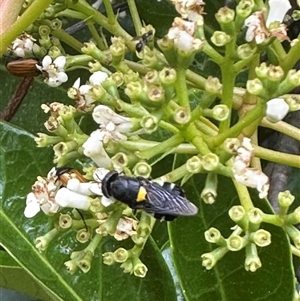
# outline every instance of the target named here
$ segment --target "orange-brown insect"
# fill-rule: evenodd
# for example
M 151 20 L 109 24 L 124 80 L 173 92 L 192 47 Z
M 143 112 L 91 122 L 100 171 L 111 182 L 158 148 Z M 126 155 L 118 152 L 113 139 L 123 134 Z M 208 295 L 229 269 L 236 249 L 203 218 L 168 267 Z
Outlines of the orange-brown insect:
M 56 169 L 56 175 L 60 181 L 62 185 L 66 187 L 69 180 L 73 178 L 79 179 L 78 180 L 82 183 L 87 182 L 87 181 L 80 172 L 72 168 L 68 167 L 61 167 Z
M 42 73 L 36 68 L 36 64 L 39 62 L 35 59 L 29 58 L 31 59 L 19 59 L 11 61 L 6 64 L 6 67 L 9 73 L 15 76 L 22 77 L 34 77 L 39 75 Z
M 42 73 L 36 68 L 36 64 L 39 62 L 35 59 L 31 58 L 29 59 L 19 59 L 13 60 L 7 63 L 6 67 L 9 73 L 15 76 L 19 77 L 23 77 L 14 94 L 9 101 L 5 109 L 0 112 L 0 118 L 6 121 L 10 121 L 17 111 L 22 102 L 26 95 L 33 81 L 33 77 L 40 75 Z

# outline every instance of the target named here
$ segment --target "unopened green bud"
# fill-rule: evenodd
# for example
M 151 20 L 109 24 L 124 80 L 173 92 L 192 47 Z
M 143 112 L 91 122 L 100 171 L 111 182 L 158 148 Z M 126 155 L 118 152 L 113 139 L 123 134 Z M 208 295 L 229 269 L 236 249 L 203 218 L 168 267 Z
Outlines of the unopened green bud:
M 125 153 L 121 152 L 120 152 L 116 154 L 110 159 L 112 160 L 112 164 L 116 167 L 117 166 L 121 167 L 125 167 L 128 166 L 128 161 L 129 163 L 128 157 Z
M 106 252 L 102 254 L 103 259 L 103 263 L 107 265 L 113 265 L 115 263 L 114 254 L 113 252 Z
M 254 231 L 258 229 L 263 220 L 264 213 L 259 209 L 257 208 L 252 208 L 246 213 L 248 213 L 249 225 L 249 229 L 250 231 Z
M 195 174 L 195 173 L 199 173 L 202 169 L 202 163 L 201 158 L 198 157 L 198 156 L 194 156 L 192 157 L 186 161 L 186 168 L 188 172 Z
M 245 266 L 245 270 L 248 271 L 254 272 L 262 266 L 260 259 L 258 256 L 257 252 L 257 248 L 255 244 L 253 243 L 249 243 L 246 247 L 246 253 Z
M 66 267 L 67 272 L 72 275 L 77 271 L 78 267 L 78 265 L 72 260 L 65 262 L 64 264 Z
M 255 4 L 256 3 L 252 0 L 241 0 L 236 7 L 236 11 L 237 15 L 243 19 L 245 19 L 251 14 Z
M 224 141 L 223 145 L 224 149 L 228 152 L 232 154 L 236 154 L 238 149 L 240 146 L 240 142 L 238 138 L 228 138 Z
M 150 101 L 146 101 L 145 104 L 146 105 L 150 107 L 159 107 L 163 105 L 164 103 L 164 91 L 162 87 L 160 86 L 159 86 L 152 85 L 147 87 L 147 94 L 149 98 Z
M 202 165 L 204 169 L 208 171 L 212 171 L 218 167 L 219 162 L 219 158 L 216 154 L 212 153 L 211 153 L 204 155 L 202 158 Z
M 105 62 L 107 59 L 105 54 L 92 42 L 86 42 L 85 44 L 84 42 L 84 47 L 81 48 L 82 53 L 87 54 L 91 56 L 95 59 L 100 61 L 101 62 Z
M 300 71 L 295 71 L 297 70 L 293 69 L 289 71 L 286 77 L 279 85 L 278 89 L 278 93 L 283 94 L 287 93 L 293 89 L 299 86 L 300 86 Z
M 178 107 L 174 112 L 173 118 L 175 119 L 173 120 L 179 124 L 185 124 L 189 122 L 191 118 L 191 115 L 189 109 L 185 107 Z
M 228 212 L 231 219 L 236 223 L 243 229 L 246 230 L 248 226 L 248 221 L 247 219 L 245 210 L 243 206 L 239 205 L 238 205 L 230 208 L 229 212 Z
M 59 220 L 58 225 L 59 223 L 59 227 L 61 227 L 63 229 L 67 229 L 72 227 L 72 223 L 73 221 L 72 217 L 68 214 L 60 214 Z
M 214 31 L 214 32 L 211 38 L 211 42 L 218 47 L 220 47 L 224 46 L 230 42 L 232 37 L 224 32 L 220 31 Z
M 246 88 L 249 93 L 253 95 L 264 95 L 264 87 L 262 83 L 259 79 L 256 78 L 252 80 L 248 80 L 246 84 Z
M 56 156 L 58 157 L 63 156 L 74 150 L 76 150 L 78 148 L 78 144 L 74 141 L 68 141 L 66 142 L 60 142 L 53 146 L 53 148 L 55 155 Z
M 213 243 L 217 244 L 221 246 L 226 246 L 226 241 L 224 237 L 223 237 L 218 229 L 214 228 L 210 228 L 209 230 L 205 231 L 204 235 L 206 240 L 211 243 Z
M 78 261 L 78 265 L 81 270 L 85 273 L 89 272 L 89 271 L 91 267 L 91 262 L 93 258 L 93 253 L 91 251 L 87 251 L 85 255 L 82 259 Z
M 269 66 L 264 62 L 259 65 L 261 66 L 255 67 L 255 72 L 259 79 L 266 79 L 269 71 Z
M 256 48 L 251 48 L 251 47 L 248 43 L 246 44 L 245 44 L 238 46 L 237 50 L 237 54 L 240 59 L 243 60 L 248 59 L 256 52 Z
M 76 239 L 81 243 L 86 243 L 90 238 L 90 233 L 85 229 L 81 229 L 77 231 L 76 235 Z
M 269 246 L 267 245 L 271 244 L 271 235 L 268 231 L 261 229 L 260 229 L 253 233 L 251 233 L 250 238 L 257 246 L 262 247 Z
M 291 194 L 289 190 L 285 190 L 287 191 L 281 192 L 278 195 L 278 202 L 280 206 L 288 208 L 290 206 L 291 206 L 295 199 L 295 197 Z
M 289 106 L 289 110 L 290 112 L 300 110 L 300 95 L 294 94 L 293 95 L 283 96 L 284 99 Z
M 159 78 L 162 84 L 167 85 L 173 85 L 175 83 L 177 76 L 176 70 L 172 68 L 166 67 L 163 70 L 159 71 Z
M 137 277 L 144 278 L 146 276 L 148 269 L 145 264 L 144 264 L 139 260 L 136 262 L 135 263 L 133 269 L 134 275 Z
M 57 46 L 53 46 L 49 49 L 48 54 L 49 56 L 53 58 L 56 58 L 62 55 L 61 51 Z M 69 62 L 65 63 L 68 64 L 68 63 Z
M 203 266 L 208 270 L 212 269 L 221 258 L 228 252 L 228 248 L 226 247 L 218 247 L 218 248 L 209 253 L 205 253 L 201 255 L 202 261 L 202 266 Z
M 127 96 L 128 94 L 128 97 L 134 100 L 138 100 L 138 98 L 145 98 L 146 94 L 144 90 L 143 92 L 143 87 L 141 82 L 137 81 L 133 82 L 131 82 L 126 85 L 126 87 L 124 91 Z
M 218 12 L 215 15 L 215 16 L 223 31 L 224 31 L 227 33 L 232 34 L 234 31 L 234 25 L 235 11 L 231 9 L 226 6 L 220 8 Z
M 60 19 L 56 18 L 52 20 L 51 21 L 50 25 L 52 29 L 53 30 L 58 30 L 62 28 L 62 21 Z
M 92 73 L 94 73 L 98 71 L 102 71 L 103 69 L 103 67 L 99 61 L 92 61 L 88 63 L 89 71 Z
M 152 70 L 148 72 L 147 72 L 145 76 L 144 75 L 144 80 L 149 84 L 155 85 L 159 85 L 160 84 L 160 80 L 158 74 L 159 74 L 157 70 Z
M 125 42 L 123 38 L 117 38 L 113 37 L 112 39 L 112 43 L 110 47 L 110 51 L 112 55 L 112 63 L 113 65 L 117 65 L 124 60 L 124 58 L 126 50 Z
M 211 172 L 206 176 L 205 186 L 201 193 L 201 197 L 206 204 L 212 204 L 215 202 L 217 195 L 218 177 L 216 173 Z
M 269 67 L 268 74 L 268 79 L 273 82 L 279 82 L 284 77 L 284 73 L 283 69 L 279 66 L 270 65 Z
M 39 28 L 39 35 L 40 35 L 42 39 L 47 38 L 49 38 L 49 36 L 51 32 L 50 28 L 46 25 L 41 25 Z
M 221 84 L 219 79 L 216 77 L 209 76 L 205 82 L 205 88 L 206 92 L 207 92 L 211 94 L 215 95 L 220 93 L 222 89 L 222 84 Z
M 158 121 L 156 117 L 152 115 L 148 115 L 143 117 L 140 123 L 141 127 L 149 134 L 157 130 L 158 126 Z
M 123 85 L 124 83 L 124 78 L 123 73 L 119 72 L 116 72 L 111 75 L 111 79 L 113 80 L 117 87 L 119 87 Z
M 35 239 L 35 247 L 40 251 L 45 251 L 51 241 L 57 236 L 58 232 L 59 231 L 55 228 L 54 228 L 46 234 L 44 236 L 38 237 Z
M 239 236 L 239 235 L 232 234 L 231 236 L 226 239 L 227 244 L 227 248 L 231 251 L 238 251 L 245 247 L 248 241 L 247 238 Z
M 133 171 L 135 176 L 140 176 L 146 178 L 150 178 L 150 177 L 152 170 L 151 166 L 145 162 L 139 162 L 134 166 Z
M 121 263 L 125 262 L 128 258 L 129 257 L 129 253 L 126 249 L 122 248 L 118 248 L 113 254 L 114 260 L 117 262 Z
M 56 144 L 61 142 L 62 141 L 62 137 L 58 136 L 50 136 L 46 134 L 42 133 L 37 133 L 38 137 L 35 137 L 34 139 L 37 145 L 37 147 L 47 147 L 47 146 Z
M 212 118 L 216 119 L 214 120 L 222 121 L 226 120 L 229 117 L 230 113 L 230 112 L 227 106 L 225 105 L 219 104 L 221 105 L 217 105 L 212 108 Z

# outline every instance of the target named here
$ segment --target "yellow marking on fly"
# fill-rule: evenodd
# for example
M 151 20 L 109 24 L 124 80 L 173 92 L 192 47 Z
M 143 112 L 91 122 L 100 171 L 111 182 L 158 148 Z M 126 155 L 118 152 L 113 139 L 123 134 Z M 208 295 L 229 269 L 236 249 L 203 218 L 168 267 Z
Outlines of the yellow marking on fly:
M 137 196 L 137 197 L 136 201 L 139 202 L 141 202 L 145 200 L 147 193 L 146 189 L 145 189 L 142 185 L 139 189 Z

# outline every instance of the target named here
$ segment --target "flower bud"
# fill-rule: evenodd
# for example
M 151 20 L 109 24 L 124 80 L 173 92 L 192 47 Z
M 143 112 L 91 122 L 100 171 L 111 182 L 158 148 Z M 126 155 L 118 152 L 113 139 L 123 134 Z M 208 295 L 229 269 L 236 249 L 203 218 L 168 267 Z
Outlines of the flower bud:
M 223 31 L 229 34 L 230 34 L 234 33 L 235 27 L 234 25 L 235 11 L 231 9 L 226 6 L 222 7 L 221 7 L 217 13 L 216 12 L 215 16 Z
M 294 243 L 295 247 L 298 249 L 300 249 L 300 231 L 294 226 L 285 226 L 284 228 L 287 233 Z
M 238 251 L 242 249 L 246 245 L 248 241 L 247 238 L 239 236 L 239 235 L 232 234 L 231 236 L 226 239 L 227 244 L 227 248 L 231 251 Z
M 260 229 L 253 233 L 251 233 L 250 238 L 257 246 L 262 247 L 269 246 L 267 245 L 271 244 L 271 235 L 268 231 L 261 229 Z
M 241 145 L 241 144 L 238 138 L 228 138 L 224 141 L 223 146 L 223 147 L 228 153 L 232 154 L 236 154 L 238 149 Z
M 263 220 L 264 213 L 258 208 L 252 208 L 246 213 L 248 213 L 249 223 L 249 229 L 250 231 L 254 231 L 257 230 L 257 229 L 262 222 Z
M 152 169 L 150 165 L 147 164 L 147 162 L 139 162 L 134 166 L 133 171 L 134 175 L 146 178 L 150 178 L 151 173 Z
M 122 248 L 118 248 L 118 249 L 114 251 L 113 256 L 114 260 L 117 262 L 121 263 L 125 262 L 128 258 L 129 257 L 129 253 L 126 249 Z
M 211 172 L 206 176 L 205 186 L 201 193 L 201 197 L 206 204 L 212 204 L 215 202 L 217 195 L 218 177 L 216 173 Z
M 216 154 L 212 153 L 211 153 L 204 155 L 202 158 L 202 165 L 204 169 L 208 171 L 212 171 L 218 167 L 219 162 L 219 158 Z
M 295 111 L 296 111 L 300 110 L 300 95 L 294 94 L 286 97 L 284 97 L 285 102 L 289 105 L 289 108 L 290 112 Z
M 67 229 L 72 227 L 72 221 L 73 223 L 72 217 L 68 214 L 60 214 L 59 221 L 58 223 L 61 228 L 63 229 Z
M 90 233 L 85 229 L 81 229 L 77 231 L 76 236 L 76 240 L 80 242 L 80 243 L 84 243 L 88 242 L 88 241 L 90 238 Z
M 228 212 L 231 219 L 236 223 L 244 230 L 246 230 L 248 226 L 248 222 L 245 210 L 243 206 L 239 205 L 238 206 L 234 206 L 230 208 L 229 212 Z
M 103 263 L 107 265 L 113 265 L 115 263 L 114 254 L 113 252 L 106 252 L 102 254 L 103 259 Z
M 280 192 L 278 195 L 278 202 L 280 206 L 287 208 L 292 205 L 293 201 L 294 203 L 295 197 L 289 192 L 291 191 L 287 190 L 283 192 Z
M 241 60 L 245 60 L 251 58 L 254 53 L 256 53 L 256 48 L 251 48 L 251 46 L 247 43 L 248 44 L 243 44 L 239 46 L 238 46 L 237 50 L 237 54 L 238 56 Z
M 89 272 L 89 271 L 91 267 L 91 262 L 93 258 L 93 253 L 91 251 L 87 251 L 85 255 L 82 259 L 78 261 L 78 265 L 81 270 L 85 273 Z
M 230 112 L 227 106 L 225 105 L 220 104 L 213 107 L 212 112 L 212 118 L 216 119 L 214 120 L 222 121 L 226 120 L 229 117 L 230 113 Z
M 64 263 L 64 264 L 66 267 L 67 272 L 72 275 L 77 271 L 78 267 L 78 265 L 72 260 L 70 260 Z
M 205 82 L 205 88 L 206 92 L 207 92 L 214 95 L 221 93 L 222 88 L 222 84 L 221 84 L 219 79 L 216 77 L 209 76 Z
M 144 278 L 146 276 L 148 269 L 145 264 L 143 264 L 139 259 L 139 262 L 135 263 L 133 268 L 134 272 L 134 275 L 137 277 Z
M 198 173 L 202 170 L 202 160 L 198 156 L 194 156 L 190 158 L 186 161 L 186 168 L 188 172 L 193 174 Z
M 142 118 L 140 124 L 143 129 L 149 134 L 156 131 L 158 127 L 158 121 L 156 117 L 152 115 L 147 115 Z
M 207 242 L 213 243 L 217 244 L 221 246 L 226 246 L 226 241 L 224 237 L 223 237 L 218 229 L 214 228 L 210 228 L 209 230 L 205 231 L 204 235 Z
M 264 87 L 262 83 L 259 79 L 256 78 L 252 80 L 248 80 L 246 84 L 246 88 L 249 93 L 253 95 L 259 95 L 257 96 L 264 95 L 265 91 L 264 92 Z
M 179 124 L 185 124 L 189 122 L 191 118 L 190 112 L 189 112 L 188 108 L 182 107 L 178 107 L 174 112 L 173 118 L 175 119 L 173 120 Z
M 133 271 L 134 266 L 133 265 L 131 258 L 128 259 L 128 260 L 123 263 L 122 263 L 120 267 L 124 270 L 124 273 L 132 273 Z
M 295 211 L 287 215 L 286 219 L 286 223 L 291 224 L 296 224 L 300 223 L 300 207 L 298 207 L 294 210 Z
M 230 42 L 231 42 L 231 36 L 226 34 L 225 32 L 219 31 L 214 31 L 214 32 L 211 38 L 211 42 L 214 44 L 218 47 L 220 47 L 224 46 Z
M 262 266 L 260 259 L 257 254 L 257 248 L 255 244 L 253 243 L 249 243 L 246 247 L 246 253 L 245 266 L 245 270 L 248 271 L 254 272 L 259 268 Z
M 218 260 L 219 260 L 228 252 L 228 248 L 226 247 L 218 247 L 218 248 L 209 253 L 205 253 L 201 255 L 202 261 L 202 266 L 203 266 L 208 270 L 212 269 L 214 267 Z

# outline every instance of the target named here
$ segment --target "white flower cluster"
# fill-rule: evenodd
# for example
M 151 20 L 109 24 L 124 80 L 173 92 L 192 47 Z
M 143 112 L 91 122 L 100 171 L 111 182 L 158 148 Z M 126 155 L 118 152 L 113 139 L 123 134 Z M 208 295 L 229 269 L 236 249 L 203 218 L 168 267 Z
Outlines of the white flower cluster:
M 291 7 L 291 3 L 287 0 L 268 0 L 269 7 L 269 11 L 266 21 L 264 15 L 264 11 L 257 11 L 251 15 L 245 20 L 244 25 L 248 27 L 245 38 L 247 42 L 251 42 L 253 39 L 258 44 L 264 42 L 267 38 L 272 37 L 277 37 L 281 41 L 288 39 L 286 29 L 286 25 L 282 23 L 287 12 Z
M 235 156 L 233 166 L 232 168 L 234 175 L 235 180 L 240 183 L 249 187 L 256 188 L 259 193 L 259 197 L 262 198 L 268 197 L 267 196 L 269 188 L 269 179 L 264 173 L 257 169 L 251 168 L 249 167 L 252 159 L 254 150 L 252 146 L 249 138 L 244 138 L 240 147 L 238 148 L 236 158 Z
M 127 140 L 127 136 L 124 134 L 129 132 L 132 126 L 132 124 L 129 118 L 119 115 L 111 109 L 106 106 L 102 105 L 97 105 L 94 109 L 92 114 L 94 121 L 100 125 L 98 129 L 92 132 L 90 136 L 84 144 L 83 143 L 84 154 L 89 157 L 100 167 L 109 167 L 111 164 L 111 160 L 104 148 L 104 145 L 111 141 L 115 142 L 119 142 Z
M 33 56 L 35 52 L 35 47 L 38 47 L 36 43 L 34 42 L 36 41 L 32 36 L 25 33 L 18 38 L 13 41 L 11 48 L 12 52 L 17 56 L 21 58 L 24 58 L 28 56 Z
M 175 18 L 171 28 L 169 30 L 167 36 L 170 40 L 174 40 L 176 47 L 180 50 L 186 52 L 195 51 L 200 49 L 202 45 L 202 41 L 199 39 L 194 37 L 197 26 L 203 26 L 203 19 L 201 14 L 203 13 L 203 5 L 206 4 L 202 1 L 196 0 L 171 0 L 174 4 L 177 11 L 181 14 L 181 18 L 177 17 Z
M 62 187 L 62 183 L 57 175 L 57 170 L 54 168 L 49 171 L 47 178 L 45 178 L 38 176 L 36 181 L 32 188 L 32 192 L 27 195 L 26 204 L 24 215 L 28 218 L 35 216 L 41 209 L 45 214 L 50 215 L 58 212 L 61 207 L 67 207 L 88 210 L 90 206 L 90 195 L 103 195 L 98 183 L 94 182 L 81 182 L 75 174 L 70 173 L 70 178 L 67 182 L 65 187 Z
M 61 56 L 57 57 L 53 62 L 52 58 L 48 55 L 47 55 L 43 58 L 42 62 L 42 66 L 38 65 L 36 65 L 37 69 L 41 71 L 45 76 L 46 74 L 46 79 L 44 80 L 49 86 L 53 87 L 57 87 L 68 80 L 68 75 L 64 72 L 64 68 L 66 63 L 66 58 L 65 56 Z

